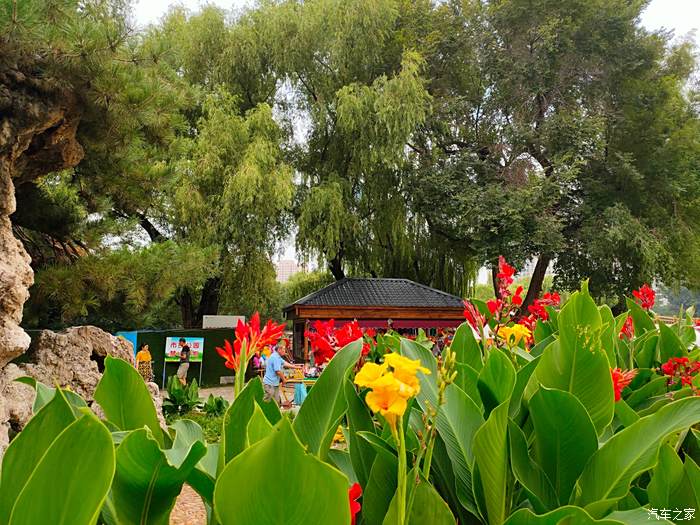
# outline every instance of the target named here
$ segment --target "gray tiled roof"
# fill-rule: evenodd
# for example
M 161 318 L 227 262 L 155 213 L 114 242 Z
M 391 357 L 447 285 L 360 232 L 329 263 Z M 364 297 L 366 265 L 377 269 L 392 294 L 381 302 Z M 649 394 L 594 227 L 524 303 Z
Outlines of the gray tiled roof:
M 285 308 L 287 309 L 294 305 L 345 306 L 384 306 L 407 307 L 463 307 L 462 299 L 458 297 L 406 279 L 374 278 L 346 278 L 308 295 Z

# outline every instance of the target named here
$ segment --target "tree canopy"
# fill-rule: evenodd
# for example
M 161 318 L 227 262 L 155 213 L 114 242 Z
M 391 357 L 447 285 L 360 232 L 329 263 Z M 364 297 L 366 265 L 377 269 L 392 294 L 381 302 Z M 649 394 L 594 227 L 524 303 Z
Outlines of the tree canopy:
M 71 104 L 83 160 L 67 170 L 36 155 L 14 169 L 18 209 L 13 218 L 16 233 L 29 250 L 37 276 L 26 318 L 33 325 L 54 325 L 86 318 L 126 324 L 198 326 L 204 314 L 264 311 L 277 315 L 282 296 L 271 261 L 292 232 L 300 254 L 339 278 L 350 275 L 409 278 L 460 295 L 470 294 L 478 267 L 493 265 L 501 253 L 518 266 L 533 258 L 537 261 L 525 304 L 540 293 L 546 268 L 553 264 L 556 289 L 576 289 L 588 277 L 593 295 L 613 303 L 643 282 L 658 281 L 695 290 L 700 286 L 700 131 L 695 50 L 691 44 L 641 27 L 638 18 L 646 2 L 622 0 L 327 0 L 263 2 L 235 14 L 208 5 L 195 13 L 176 6 L 157 25 L 135 28 L 127 1 L 0 2 L 0 48 L 3 67 L 49 84 L 39 98 L 47 107 Z M 4 80 L 0 101 L 27 95 L 26 84 Z M 9 120 L 19 130 L 25 117 L 16 113 Z

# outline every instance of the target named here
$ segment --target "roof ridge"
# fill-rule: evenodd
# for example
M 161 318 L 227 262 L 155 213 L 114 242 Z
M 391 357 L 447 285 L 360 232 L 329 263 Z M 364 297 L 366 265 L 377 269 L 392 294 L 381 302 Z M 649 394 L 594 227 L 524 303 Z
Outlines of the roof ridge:
M 463 298 L 453 294 L 448 293 L 443 291 L 429 286 L 412 280 L 406 279 L 407 281 L 416 286 L 447 296 L 453 298 L 458 298 L 462 302 Z
M 315 296 L 337 287 L 341 284 L 349 280 L 349 278 L 343 278 L 327 285 L 320 289 L 310 293 L 295 301 L 284 307 L 283 310 L 285 310 L 295 304 L 299 304 L 303 301 L 307 300 L 311 297 Z

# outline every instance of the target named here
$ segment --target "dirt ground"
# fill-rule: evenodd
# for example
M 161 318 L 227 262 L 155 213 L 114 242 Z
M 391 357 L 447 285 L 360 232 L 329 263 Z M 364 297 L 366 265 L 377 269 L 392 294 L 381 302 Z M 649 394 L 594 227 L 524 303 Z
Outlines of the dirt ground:
M 205 507 L 200 497 L 194 490 L 185 484 L 182 491 L 177 500 L 170 517 L 170 525 L 206 525 L 206 512 Z

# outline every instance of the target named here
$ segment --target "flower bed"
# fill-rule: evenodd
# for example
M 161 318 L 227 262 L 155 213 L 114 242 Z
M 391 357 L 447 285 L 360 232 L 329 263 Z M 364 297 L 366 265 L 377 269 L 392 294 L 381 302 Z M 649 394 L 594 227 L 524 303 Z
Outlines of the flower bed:
M 165 523 L 184 482 L 192 486 L 210 510 L 210 522 L 225 525 L 308 524 L 461 524 L 640 523 L 672 516 L 675 508 L 683 519 L 698 507 L 700 491 L 700 433 L 694 428 L 700 421 L 699 364 L 692 311 L 673 325 L 655 322 L 653 290 L 644 286 L 627 301 L 628 310 L 619 316 L 592 301 L 585 284 L 560 307 L 557 294 L 547 294 L 523 311 L 521 290 L 508 291 L 514 269 L 501 261 L 499 297 L 487 302 L 465 301 L 465 323 L 458 328 L 451 342 L 436 359 L 428 341 L 415 341 L 390 333 L 381 335 L 381 345 L 349 327 L 342 347 L 329 346 L 329 362 L 292 423 L 274 403 L 264 401 L 260 379 L 236 385 L 236 397 L 223 417 L 219 444 L 207 443 L 199 424 L 184 418 L 161 430 L 143 380 L 126 362 L 107 358 L 105 373 L 95 394 L 106 418 L 100 421 L 74 393 L 37 384 L 36 415 L 7 449 L 0 478 L 0 523 Z M 258 342 L 279 337 L 273 324 L 261 330 L 258 322 L 238 330 L 237 342 L 220 353 L 240 373 Z M 348 447 L 330 447 L 340 425 Z M 333 330 L 322 327 L 331 342 L 338 339 Z M 62 498 L 50 497 L 59 486 Z

